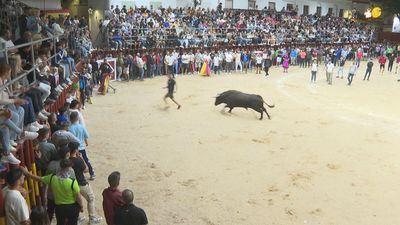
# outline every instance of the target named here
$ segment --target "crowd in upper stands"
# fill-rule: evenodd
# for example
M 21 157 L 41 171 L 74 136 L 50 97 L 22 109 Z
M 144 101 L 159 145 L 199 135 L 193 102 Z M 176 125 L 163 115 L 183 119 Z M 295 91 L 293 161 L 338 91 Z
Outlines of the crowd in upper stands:
M 343 43 L 369 41 L 374 37 L 374 29 L 368 25 L 331 15 L 299 15 L 294 11 L 283 10 L 278 12 L 273 9 L 253 10 L 246 10 L 222 9 L 222 4 L 216 9 L 192 8 L 161 8 L 157 9 L 147 8 L 135 8 L 116 5 L 105 11 L 106 21 L 101 21 L 100 26 L 107 27 L 111 37 L 112 47 L 116 49 L 131 46 L 138 48 L 186 47 L 201 46 L 208 47 L 213 46 L 236 45 L 236 46 L 266 44 L 270 45 L 294 43 Z

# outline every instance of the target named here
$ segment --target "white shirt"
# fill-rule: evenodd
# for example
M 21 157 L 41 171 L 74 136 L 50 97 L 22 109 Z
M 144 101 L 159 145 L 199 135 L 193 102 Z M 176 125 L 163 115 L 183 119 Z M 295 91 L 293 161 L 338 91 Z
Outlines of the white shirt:
M 318 65 L 315 63 L 313 63 L 311 67 L 311 69 L 313 72 L 317 72 L 318 68 Z
M 328 63 L 326 67 L 326 69 L 328 73 L 332 73 L 334 68 L 334 64 L 332 63 Z
M 3 195 L 5 199 L 4 201 L 4 205 L 6 217 L 6 224 L 9 225 L 19 225 L 23 222 L 29 220 L 29 210 L 26 201 L 20 192 L 16 190 L 11 190 L 7 187 L 3 189 Z
M 194 62 L 194 54 L 190 54 L 188 55 L 189 59 L 190 62 Z
M 233 56 L 230 52 L 226 52 L 228 53 L 225 53 L 225 59 L 227 63 L 228 61 L 228 63 L 233 61 Z
M 190 59 L 189 55 L 185 54 L 183 54 L 182 57 L 182 63 L 184 64 L 188 64 Z
M 7 41 L 5 40 L 1 37 L 0 38 L 0 50 L 1 50 L 5 49 L 3 48 L 3 44 L 5 44 L 5 48 L 9 48 L 14 47 L 14 43 L 10 40 Z M 0 58 L 1 58 L 5 57 L 5 53 L 4 52 L 0 52 Z
M 213 62 L 214 64 L 214 66 L 219 66 L 220 58 L 218 56 L 214 56 Z
M 257 56 L 256 59 L 257 64 L 261 64 L 262 62 L 262 57 L 261 56 Z
M 77 109 L 69 109 L 70 114 L 72 112 L 77 112 L 79 120 L 79 124 L 80 124 L 86 128 L 84 119 L 82 113 Z
M 351 74 L 355 75 L 357 70 L 357 66 L 355 65 L 351 65 L 349 70 L 349 74 Z
M 172 66 L 174 61 L 173 57 L 171 55 L 167 55 L 165 58 L 165 62 L 168 66 Z

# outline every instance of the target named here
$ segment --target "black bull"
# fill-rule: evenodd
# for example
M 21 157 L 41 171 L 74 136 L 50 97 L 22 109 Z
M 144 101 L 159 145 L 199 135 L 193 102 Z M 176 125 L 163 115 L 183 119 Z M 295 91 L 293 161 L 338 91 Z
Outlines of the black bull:
M 229 108 L 229 113 L 231 113 L 232 109 L 236 107 L 241 107 L 246 109 L 250 108 L 260 113 L 261 113 L 260 121 L 261 120 L 263 119 L 263 113 L 264 111 L 270 120 L 270 116 L 266 110 L 264 106 L 264 102 L 269 108 L 274 108 L 274 105 L 270 105 L 266 103 L 260 95 L 242 93 L 242 92 L 234 90 L 230 90 L 222 93 L 217 96 L 215 101 L 215 105 L 218 105 L 224 103 L 226 104 L 225 107 Z

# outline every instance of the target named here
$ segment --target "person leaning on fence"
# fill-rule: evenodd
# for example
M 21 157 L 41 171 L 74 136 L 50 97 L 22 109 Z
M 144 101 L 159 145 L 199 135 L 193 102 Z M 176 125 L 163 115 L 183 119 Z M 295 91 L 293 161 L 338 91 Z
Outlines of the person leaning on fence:
M 52 134 L 51 141 L 56 147 L 61 145 L 59 144 L 65 140 L 69 142 L 75 141 L 73 142 L 79 142 L 79 139 L 73 134 L 69 131 L 70 122 L 68 121 L 64 121 L 66 122 L 61 122 L 61 124 L 60 124 L 62 129 L 56 131 Z
M 60 146 L 57 146 L 57 150 L 56 154 L 48 164 L 45 173 L 43 173 L 44 175 L 55 174 L 56 174 L 61 170 L 60 163 L 63 159 L 69 159 L 70 155 L 68 146 L 67 146 L 69 142 L 64 140 Z M 53 218 L 55 213 L 55 200 L 53 192 L 51 187 L 48 187 L 47 190 L 46 196 L 47 206 L 47 211 L 50 222 Z M 71 167 L 70 172 L 70 176 L 71 178 L 75 178 L 75 174 L 73 169 Z M 43 185 L 46 186 L 48 185 Z
M 36 181 L 41 182 L 50 186 L 53 192 L 55 201 L 55 210 L 57 222 L 57 225 L 78 225 L 78 217 L 80 212 L 83 212 L 83 208 L 82 197 L 80 193 L 80 188 L 77 181 L 71 178 L 72 162 L 68 159 L 63 159 L 60 163 L 61 170 L 56 174 L 52 174 L 41 177 L 32 174 L 25 168 L 21 168 L 26 176 Z
M 78 138 L 80 144 L 79 149 L 79 151 L 88 167 L 90 176 L 89 180 L 93 180 L 95 179 L 95 175 L 94 170 L 91 164 L 87 153 L 86 148 L 88 145 L 88 141 L 89 135 L 87 129 L 79 123 L 79 117 L 77 112 L 73 112 L 70 114 L 71 126 L 69 127 L 69 131 L 77 138 Z

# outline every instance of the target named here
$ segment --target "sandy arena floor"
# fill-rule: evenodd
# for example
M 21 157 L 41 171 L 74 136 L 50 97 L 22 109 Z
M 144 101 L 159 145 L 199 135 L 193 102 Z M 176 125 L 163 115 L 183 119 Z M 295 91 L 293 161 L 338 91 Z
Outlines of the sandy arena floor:
M 98 212 L 102 215 L 102 191 L 107 185 L 107 175 L 116 169 L 122 173 L 121 189 L 130 188 L 134 190 L 136 204 L 145 210 L 150 224 L 159 225 L 188 224 L 193 225 L 293 225 L 307 224 L 336 225 L 399 224 L 400 154 L 400 107 L 399 103 L 400 85 L 394 73 L 379 74 L 376 61 L 370 82 L 362 81 L 365 70 L 364 62 L 351 87 L 346 86 L 347 80 L 334 78 L 333 85 L 329 86 L 324 82 L 325 74 L 320 67 L 316 84 L 310 84 L 310 69 L 289 68 L 289 74 L 282 74 L 282 68 L 273 68 L 268 78 L 254 73 L 225 75 L 208 77 L 190 76 L 178 76 L 176 99 L 183 107 L 178 111 L 171 101 L 168 108 L 161 99 L 166 91 L 166 77 L 159 77 L 142 82 L 114 83 L 118 90 L 116 94 L 94 97 L 94 105 L 89 105 L 83 113 L 91 136 L 88 150 L 97 175 L 96 180 L 92 184 L 96 194 Z M 267 108 L 272 118 L 259 121 L 259 114 L 251 110 L 234 109 L 232 114 L 221 111 L 222 105 L 215 107 L 213 97 L 217 94 L 230 89 L 262 95 L 267 102 L 277 106 L 272 109 Z M 344 70 L 347 74 L 349 62 Z

